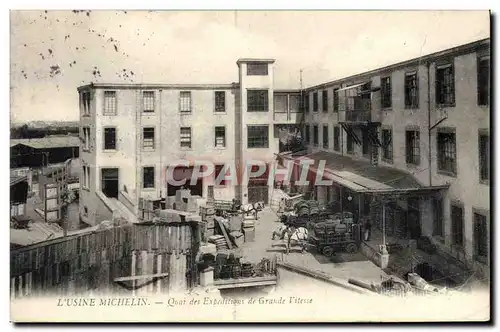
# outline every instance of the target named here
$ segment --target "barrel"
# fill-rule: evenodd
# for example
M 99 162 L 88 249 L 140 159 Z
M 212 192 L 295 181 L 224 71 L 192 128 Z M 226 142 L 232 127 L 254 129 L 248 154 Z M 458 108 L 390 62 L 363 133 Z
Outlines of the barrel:
M 241 272 L 242 270 L 240 265 L 239 264 L 232 266 L 232 277 L 236 279 L 241 277 Z
M 253 272 L 252 264 L 247 262 L 243 262 L 241 266 L 241 273 L 242 277 L 251 277 Z
M 344 234 L 346 233 L 348 228 L 346 224 L 340 223 L 339 224 L 335 224 L 335 233 L 340 234 Z
M 218 265 L 225 265 L 227 263 L 228 255 L 224 253 L 219 253 L 218 255 L 217 253 L 216 261 Z
M 221 279 L 230 279 L 231 277 L 231 266 L 227 265 L 223 265 L 221 269 L 220 276 Z

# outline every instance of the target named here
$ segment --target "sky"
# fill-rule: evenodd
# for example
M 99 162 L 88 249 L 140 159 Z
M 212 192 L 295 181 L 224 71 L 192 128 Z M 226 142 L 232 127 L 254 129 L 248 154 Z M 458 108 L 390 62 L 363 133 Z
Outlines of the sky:
M 238 81 L 237 63 L 237 58 L 260 57 L 276 59 L 274 85 L 278 88 L 300 88 L 300 69 L 303 69 L 303 87 L 310 86 L 355 74 L 488 37 L 490 33 L 489 12 L 483 11 L 224 11 L 12 11 L 10 17 L 10 89 L 11 121 L 17 123 L 37 120 L 44 121 L 76 121 L 79 113 L 77 87 L 92 82 L 118 82 L 178 84 L 183 83 L 229 83 Z

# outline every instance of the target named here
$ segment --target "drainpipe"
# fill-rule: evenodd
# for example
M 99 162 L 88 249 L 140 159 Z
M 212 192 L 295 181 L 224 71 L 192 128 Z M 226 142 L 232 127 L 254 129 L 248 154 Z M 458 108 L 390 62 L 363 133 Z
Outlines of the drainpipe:
M 432 147 L 431 136 L 431 97 L 430 90 L 431 92 L 430 79 L 430 62 L 426 62 L 427 72 L 427 102 L 428 124 L 428 166 L 429 182 L 429 186 L 432 186 L 432 150 L 431 145 Z
M 160 89 L 159 92 L 158 102 L 159 106 L 158 105 L 159 119 L 159 153 L 160 151 L 159 157 L 160 165 L 159 169 L 160 175 L 160 185 L 159 183 L 160 191 L 159 190 L 160 208 L 161 206 L 163 184 L 165 181 L 163 176 L 164 176 L 162 161 L 162 89 Z

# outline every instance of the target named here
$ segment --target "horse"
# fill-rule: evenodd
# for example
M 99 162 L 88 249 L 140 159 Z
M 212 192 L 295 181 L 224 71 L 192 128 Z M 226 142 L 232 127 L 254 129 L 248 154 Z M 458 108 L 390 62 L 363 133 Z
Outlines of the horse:
M 247 204 L 241 205 L 240 210 L 244 216 L 249 216 L 247 215 L 253 214 L 254 218 L 257 220 L 258 220 L 258 212 L 262 211 L 264 207 L 264 203 L 262 202 L 256 202 L 258 203 L 251 204 Z
M 277 235 L 280 240 L 285 240 L 286 248 L 286 252 L 288 255 L 291 245 L 300 245 L 302 254 L 305 250 L 305 245 L 307 241 L 308 237 L 308 230 L 304 227 L 300 227 L 296 228 L 292 226 L 284 225 L 274 232 L 273 230 L 272 239 L 273 241 Z

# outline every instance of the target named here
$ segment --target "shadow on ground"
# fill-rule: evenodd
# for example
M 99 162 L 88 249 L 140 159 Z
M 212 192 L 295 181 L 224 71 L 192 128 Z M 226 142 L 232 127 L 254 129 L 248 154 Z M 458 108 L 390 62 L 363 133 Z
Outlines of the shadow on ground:
M 327 257 L 319 253 L 313 251 L 309 251 L 316 260 L 318 262 L 321 264 L 336 263 L 359 262 L 364 261 L 368 261 L 368 258 L 365 256 L 360 252 L 350 254 L 348 253 L 337 253 L 332 257 Z

